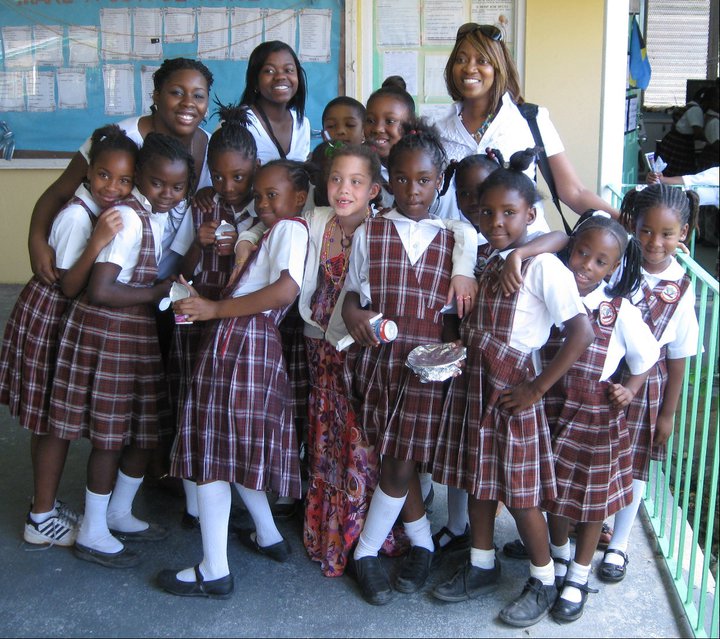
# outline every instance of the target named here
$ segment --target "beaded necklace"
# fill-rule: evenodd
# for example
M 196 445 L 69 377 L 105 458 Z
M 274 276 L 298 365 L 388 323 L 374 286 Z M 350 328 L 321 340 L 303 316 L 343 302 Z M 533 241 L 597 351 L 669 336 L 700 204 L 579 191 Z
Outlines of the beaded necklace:
M 343 282 L 348 267 L 349 261 L 345 253 L 346 249 L 350 247 L 352 242 L 352 236 L 347 237 L 340 226 L 341 236 L 341 253 L 337 254 L 342 256 L 343 261 L 341 272 L 337 277 L 333 272 L 332 266 L 330 262 L 330 245 L 334 243 L 334 237 L 335 231 L 338 225 L 338 219 L 335 215 L 328 225 L 324 233 L 322 249 L 320 259 L 327 275 L 336 287 Z
M 494 113 L 490 112 L 485 118 L 483 122 L 479 128 L 473 133 L 470 134 L 478 144 L 494 118 Z M 460 121 L 464 123 L 463 115 L 461 110 L 459 115 Z

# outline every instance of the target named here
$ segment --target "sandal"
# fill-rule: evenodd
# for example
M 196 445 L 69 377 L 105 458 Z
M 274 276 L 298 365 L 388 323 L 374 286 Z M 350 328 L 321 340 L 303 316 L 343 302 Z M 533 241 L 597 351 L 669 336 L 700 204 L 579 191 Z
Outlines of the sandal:
M 625 578 L 627 565 L 629 561 L 628 555 L 622 551 L 617 549 L 609 549 L 605 551 L 604 559 L 600 566 L 598 573 L 598 578 L 605 582 L 612 583 L 616 583 L 621 581 Z M 605 561 L 605 558 L 610 552 L 621 556 L 624 562 L 623 565 L 618 565 Z
M 612 538 L 614 532 L 608 523 L 604 522 L 602 528 L 600 538 L 598 544 L 598 549 L 603 549 L 603 550 L 607 548 Z M 569 528 L 568 537 L 575 539 L 577 535 L 575 524 L 571 523 Z

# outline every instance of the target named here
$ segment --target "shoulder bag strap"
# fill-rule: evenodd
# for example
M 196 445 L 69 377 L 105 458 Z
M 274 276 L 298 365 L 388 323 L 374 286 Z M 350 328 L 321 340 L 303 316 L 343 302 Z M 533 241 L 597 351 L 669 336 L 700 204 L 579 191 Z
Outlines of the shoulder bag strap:
M 282 159 L 286 159 L 287 155 L 279 141 L 276 137 L 273 130 L 272 126 L 266 114 L 260 105 L 257 103 L 252 105 L 260 116 L 264 124 L 266 130 L 272 141 L 276 147 Z

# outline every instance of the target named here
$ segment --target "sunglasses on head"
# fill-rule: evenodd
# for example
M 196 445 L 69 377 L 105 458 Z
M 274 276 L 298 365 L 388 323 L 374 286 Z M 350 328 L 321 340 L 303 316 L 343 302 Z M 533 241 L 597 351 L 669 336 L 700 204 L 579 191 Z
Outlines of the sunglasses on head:
M 459 28 L 457 32 L 456 41 L 460 40 L 471 33 L 478 31 L 483 35 L 495 41 L 502 41 L 503 37 L 502 33 L 499 28 L 493 25 L 472 23 L 466 23 Z

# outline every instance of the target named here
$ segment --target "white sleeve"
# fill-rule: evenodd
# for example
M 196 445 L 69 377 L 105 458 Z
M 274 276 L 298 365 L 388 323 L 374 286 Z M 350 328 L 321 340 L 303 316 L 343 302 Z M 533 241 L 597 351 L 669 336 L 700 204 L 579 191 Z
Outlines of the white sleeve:
M 525 278 L 529 290 L 538 292 L 544 301 L 553 322 L 558 327 L 568 320 L 580 314 L 587 314 L 578 292 L 577 287 L 571 272 L 553 254 L 545 253 L 536 257 L 528 268 Z
M 364 224 L 356 229 L 353 240 L 353 246 L 350 257 L 350 261 L 347 272 L 344 287 L 346 291 L 357 293 L 360 297 L 360 305 L 365 306 L 371 302 L 369 279 L 369 271 L 366 228 Z
M 475 279 L 474 270 L 477 259 L 477 233 L 471 225 L 463 221 L 445 219 L 443 222 L 446 228 L 453 233 L 454 239 L 454 244 L 452 258 L 453 265 L 452 276 L 458 275 L 462 275 Z
M 88 213 L 82 206 L 75 204 L 62 209 L 58 215 L 53 221 L 48 241 L 49 245 L 54 249 L 57 268 L 66 270 L 72 267 L 83 252 L 92 233 L 93 227 Z
M 541 134 L 546 155 L 549 157 L 565 151 L 565 148 L 559 135 L 555 127 L 550 119 L 549 113 L 546 108 L 540 107 L 538 110 L 537 121 L 538 127 Z
M 78 151 L 84 158 L 89 165 L 89 154 L 91 146 L 91 137 L 88 137 L 81 146 Z
M 117 210 L 121 213 L 123 227 L 109 244 L 101 250 L 96 260 L 97 264 L 108 262 L 118 265 L 123 269 L 134 268 L 138 261 L 141 247 L 143 231 L 142 221 L 136 212 L 128 206 L 118 206 Z
M 693 175 L 682 176 L 682 181 L 685 186 L 708 185 L 712 185 L 716 186 L 720 185 L 720 166 L 715 166 Z
M 273 227 L 270 235 L 267 239 L 267 249 L 270 260 L 270 266 L 269 283 L 273 283 L 280 278 L 282 271 L 287 270 L 300 289 L 303 280 L 308 243 L 308 232 L 306 226 L 298 221 L 288 220 L 282 220 Z
M 614 330 L 618 342 L 625 352 L 625 360 L 632 375 L 640 374 L 650 369 L 658 360 L 660 353 L 660 348 L 649 327 L 643 320 L 639 309 L 626 299 L 622 301 Z
M 306 160 L 310 152 L 310 148 L 311 128 L 309 119 L 305 116 L 302 122 L 296 133 L 297 137 L 298 137 L 297 142 L 296 152 L 293 153 L 293 159 L 303 162 Z
M 691 284 L 678 302 L 678 306 L 671 320 L 675 326 L 675 335 L 671 342 L 667 343 L 667 355 L 669 359 L 679 359 L 695 355 L 697 354 L 699 330 L 697 319 L 695 312 L 695 295 Z
M 194 240 L 195 236 L 192 211 L 190 206 L 188 205 L 174 238 L 168 249 L 182 256 L 186 254 Z
M 256 245 L 257 245 L 265 232 L 267 228 L 261 220 L 259 222 L 243 232 L 239 233 L 236 245 L 241 241 L 249 241 Z

